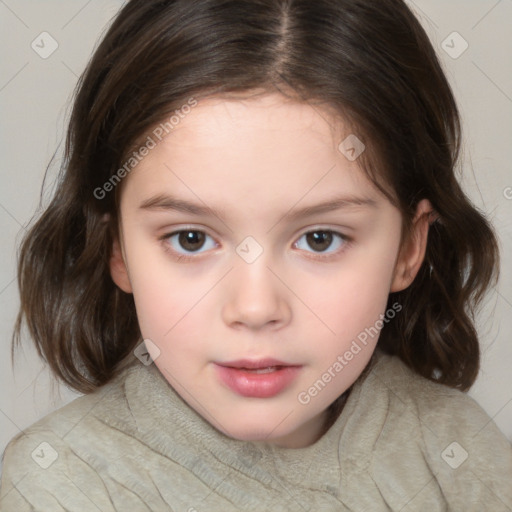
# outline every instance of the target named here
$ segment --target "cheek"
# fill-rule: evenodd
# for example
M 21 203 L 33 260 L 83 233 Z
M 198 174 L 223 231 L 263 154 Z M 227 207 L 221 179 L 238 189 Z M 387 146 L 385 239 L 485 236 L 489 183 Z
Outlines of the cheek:
M 143 339 L 150 339 L 160 350 L 157 357 L 152 354 L 155 363 L 161 370 L 165 369 L 173 375 L 180 376 L 189 371 L 196 372 L 201 368 L 193 363 L 202 360 L 212 351 L 208 345 L 211 328 L 211 302 L 215 294 L 215 284 L 220 277 L 207 272 L 202 276 L 197 267 L 177 264 L 161 249 L 146 250 L 143 244 L 133 243 L 129 255 L 130 277 L 139 325 Z
M 144 338 L 163 341 L 168 338 L 170 333 L 186 318 L 187 313 L 194 305 L 204 291 L 198 280 L 187 279 L 176 264 L 172 265 L 164 251 L 156 246 L 148 248 L 148 242 L 143 240 L 139 243 L 134 239 L 130 245 L 127 244 L 128 264 L 135 305 L 141 332 Z
M 151 353 L 153 359 L 162 372 L 166 371 L 168 380 L 172 374 L 177 377 L 179 381 L 184 372 L 191 371 L 195 372 L 199 369 L 192 363 L 203 356 L 207 351 L 204 327 L 200 322 L 202 309 L 202 304 L 197 301 L 205 291 L 201 292 L 189 288 L 189 293 L 185 293 L 181 288 L 179 282 L 174 281 L 171 287 L 169 282 L 158 279 L 157 269 L 153 268 L 133 289 L 138 320 L 143 339 L 148 339 L 158 347 L 158 353 Z
M 308 312 L 308 337 L 315 337 L 318 343 L 315 355 L 317 362 L 315 366 L 325 370 L 331 368 L 337 377 L 333 379 L 334 384 L 325 398 L 330 399 L 354 382 L 368 362 L 378 341 L 383 325 L 381 315 L 385 314 L 398 239 L 369 246 L 356 250 L 333 266 L 337 271 L 331 270 L 324 275 L 311 277 L 306 285 L 301 291 L 310 309 L 316 313 L 316 317 Z M 342 362 L 337 358 L 343 356 Z
M 394 260 L 394 251 L 391 257 L 383 257 L 382 252 L 367 250 L 359 252 L 355 251 L 337 264 L 333 265 L 329 271 L 324 274 L 316 274 L 306 279 L 301 289 L 300 296 L 305 298 L 304 302 L 338 334 L 344 334 L 354 335 L 354 329 L 360 329 L 372 325 L 385 308 L 388 299 Z

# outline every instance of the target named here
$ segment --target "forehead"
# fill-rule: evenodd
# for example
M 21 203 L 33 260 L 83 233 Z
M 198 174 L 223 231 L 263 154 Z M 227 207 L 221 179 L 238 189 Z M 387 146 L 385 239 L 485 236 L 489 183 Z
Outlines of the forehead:
M 188 114 L 184 115 L 172 132 L 175 136 L 181 131 L 181 136 L 176 137 L 181 144 L 200 145 L 219 142 L 224 134 L 232 136 L 235 130 L 240 136 L 249 134 L 262 136 L 262 129 L 269 134 L 268 143 L 275 146 L 283 142 L 281 138 L 273 138 L 277 135 L 283 135 L 287 138 L 298 137 L 302 134 L 314 139 L 319 139 L 325 144 L 333 143 L 337 146 L 344 134 L 349 134 L 347 122 L 331 108 L 303 102 L 275 93 L 264 95 L 234 98 L 230 96 L 218 96 L 202 98 Z M 234 144 L 237 139 L 230 138 L 227 142 Z
M 243 203 L 247 209 L 269 208 L 275 202 L 291 205 L 304 199 L 325 200 L 328 195 L 379 195 L 359 167 L 357 161 L 350 161 L 339 149 L 340 142 L 349 134 L 342 117 L 335 119 L 332 114 L 315 106 L 295 101 L 278 94 L 271 94 L 254 98 L 227 99 L 222 97 L 204 98 L 181 116 L 178 123 L 160 141 L 154 136 L 155 128 L 149 135 L 157 142 L 129 176 L 126 193 L 145 198 L 166 192 L 196 200 L 201 199 L 221 203 Z

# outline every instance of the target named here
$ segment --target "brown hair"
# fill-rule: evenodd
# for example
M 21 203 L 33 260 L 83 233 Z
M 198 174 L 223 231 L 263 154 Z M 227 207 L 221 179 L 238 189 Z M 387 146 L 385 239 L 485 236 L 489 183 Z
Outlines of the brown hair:
M 403 213 L 403 240 L 407 238 L 416 206 L 423 197 L 430 200 L 439 217 L 430 228 L 425 260 L 413 283 L 407 289 L 389 295 L 389 305 L 399 302 L 404 310 L 380 332 L 379 346 L 388 353 L 397 355 L 420 375 L 466 391 L 478 376 L 480 355 L 474 313 L 488 287 L 498 279 L 498 245 L 491 226 L 463 193 L 455 176 L 462 136 L 457 106 L 432 45 L 417 19 L 402 0 L 131 0 L 120 10 L 79 80 L 66 140 L 65 157 L 54 198 L 26 235 L 20 248 L 18 270 L 21 305 L 13 334 L 12 361 L 24 319 L 39 352 L 59 379 L 80 392 L 88 393 L 112 379 L 125 368 L 139 362 L 132 352 L 141 340 L 133 299 L 114 285 L 108 269 L 112 243 L 117 231 L 117 198 L 120 188 L 99 198 L 96 192 L 119 171 L 135 145 L 149 130 L 191 99 L 217 95 L 250 95 L 256 91 L 279 92 L 341 114 L 367 148 L 358 161 L 369 177 Z

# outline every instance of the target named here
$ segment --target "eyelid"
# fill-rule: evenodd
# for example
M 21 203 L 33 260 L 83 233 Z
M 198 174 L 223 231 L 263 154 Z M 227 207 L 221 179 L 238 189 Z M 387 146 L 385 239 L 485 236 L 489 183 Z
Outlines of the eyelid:
M 216 236 L 213 235 L 207 227 L 190 224 L 184 224 L 182 225 L 174 226 L 162 228 L 163 234 L 158 239 L 167 239 L 173 235 L 185 231 L 194 231 L 203 233 L 216 240 Z

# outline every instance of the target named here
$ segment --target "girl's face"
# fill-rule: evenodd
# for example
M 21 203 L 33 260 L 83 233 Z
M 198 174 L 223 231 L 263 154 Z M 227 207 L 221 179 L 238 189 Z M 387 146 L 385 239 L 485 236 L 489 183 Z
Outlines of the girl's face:
M 202 100 L 160 142 L 153 132 L 145 156 L 125 180 L 121 201 L 121 245 L 115 244 L 111 265 L 113 279 L 124 291 L 133 293 L 141 332 L 159 370 L 182 398 L 212 425 L 232 438 L 267 442 L 289 447 L 303 447 L 315 442 L 321 434 L 328 406 L 353 384 L 368 362 L 377 343 L 389 293 L 409 286 L 422 262 L 428 224 L 423 217 L 416 223 L 417 241 L 398 257 L 401 231 L 401 213 L 366 179 L 354 158 L 361 146 L 350 152 L 351 137 L 338 149 L 349 134 L 332 127 L 322 113 L 305 104 L 294 103 L 274 94 L 244 101 Z M 401 315 L 398 305 L 391 316 Z

